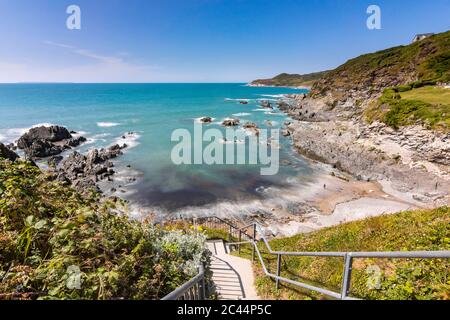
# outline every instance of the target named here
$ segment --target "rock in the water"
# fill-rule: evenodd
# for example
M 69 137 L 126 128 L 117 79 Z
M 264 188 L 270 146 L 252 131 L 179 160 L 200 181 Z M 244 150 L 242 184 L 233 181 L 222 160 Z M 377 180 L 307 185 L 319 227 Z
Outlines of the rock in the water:
M 0 141 L 0 158 L 9 159 L 7 160 L 14 161 L 20 157 L 15 153 L 15 152 L 11 150 L 2 143 Z
M 257 125 L 255 123 L 251 122 L 246 122 L 242 127 L 251 133 L 257 136 L 259 136 L 260 132 Z
M 79 145 L 87 140 L 83 137 L 73 138 L 70 132 L 66 128 L 59 126 L 52 126 L 48 127 L 43 126 L 39 127 L 33 128 L 20 137 L 17 144 L 19 148 L 24 150 L 25 154 L 30 158 L 45 158 L 51 156 L 57 155 L 68 149 L 79 146 Z
M 65 145 L 72 147 L 76 147 L 87 141 L 87 139 L 86 138 L 81 136 L 82 137 L 74 138 L 70 139 L 66 141 Z
M 256 124 L 252 122 L 246 122 L 243 126 L 243 128 L 247 129 L 254 128 L 258 128 Z
M 291 132 L 288 130 L 284 130 L 283 129 L 282 134 L 284 137 L 288 137 L 291 136 Z
M 30 146 L 34 141 L 39 140 L 43 140 L 51 142 L 57 142 L 73 138 L 69 131 L 65 128 L 60 126 L 54 126 L 48 127 L 42 126 L 40 127 L 36 127 L 31 129 L 26 133 L 19 138 L 18 143 L 18 147 L 21 149 L 25 149 Z
M 30 145 L 25 148 L 24 149 L 25 152 L 27 156 L 33 159 L 34 158 L 43 158 L 51 156 L 60 154 L 61 153 L 66 149 L 65 147 L 60 145 L 56 145 L 49 141 L 45 140 L 34 140 Z
M 109 160 L 115 158 L 123 153 L 122 151 L 126 146 L 121 146 L 117 144 L 108 148 L 96 149 L 91 150 L 85 155 L 83 155 L 78 152 L 74 152 L 61 162 L 60 168 L 56 169 L 57 179 L 61 181 L 69 181 L 75 189 L 81 192 L 94 188 L 95 190 L 100 191 L 96 183 L 101 180 L 109 178 L 116 172 L 111 168 L 115 165 Z
M 200 117 L 200 122 L 203 123 L 212 123 L 213 119 L 210 117 L 202 117 L 201 119 Z
M 17 150 L 17 146 L 12 143 L 9 144 L 5 146 L 7 147 L 7 148 L 13 151 L 16 151 Z
M 265 100 L 264 102 L 263 100 L 260 104 L 263 108 L 272 109 L 273 109 L 273 108 L 270 102 Z
M 227 127 L 238 126 L 240 122 L 240 120 L 236 119 L 227 119 L 222 122 L 222 125 Z

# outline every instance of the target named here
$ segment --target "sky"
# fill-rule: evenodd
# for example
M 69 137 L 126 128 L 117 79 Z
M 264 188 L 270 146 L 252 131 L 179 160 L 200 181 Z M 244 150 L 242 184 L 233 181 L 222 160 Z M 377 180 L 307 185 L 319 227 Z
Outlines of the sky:
M 246 82 L 256 79 L 271 77 L 283 72 L 301 74 L 331 69 L 358 55 L 409 43 L 416 33 L 441 32 L 450 30 L 450 0 L 307 0 L 62 0 L 0 0 L 0 83 L 23 82 Z M 368 5 L 377 4 L 381 9 L 381 30 L 369 30 L 366 25 Z M 67 9 L 71 5 L 78 5 L 81 10 L 81 30 L 70 30 L 66 27 Z

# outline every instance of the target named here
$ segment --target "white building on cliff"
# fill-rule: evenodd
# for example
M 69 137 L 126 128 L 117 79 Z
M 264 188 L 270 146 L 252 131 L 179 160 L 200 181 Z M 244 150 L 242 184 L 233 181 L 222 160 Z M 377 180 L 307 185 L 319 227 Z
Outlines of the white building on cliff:
M 435 34 L 433 33 L 427 33 L 423 34 L 417 34 L 414 38 L 412 42 L 414 43 L 420 41 L 429 37 Z

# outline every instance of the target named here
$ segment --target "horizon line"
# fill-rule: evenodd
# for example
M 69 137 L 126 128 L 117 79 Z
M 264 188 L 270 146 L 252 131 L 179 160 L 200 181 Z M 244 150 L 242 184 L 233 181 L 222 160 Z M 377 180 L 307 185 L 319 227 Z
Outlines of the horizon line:
M 189 82 L 191 81 L 183 82 L 50 82 L 35 82 L 29 81 L 31 82 L 22 81 L 24 82 L 0 82 L 0 85 L 5 84 L 249 84 L 250 82 L 241 81 L 231 82 L 230 81 L 224 82 L 216 81 L 218 82 Z

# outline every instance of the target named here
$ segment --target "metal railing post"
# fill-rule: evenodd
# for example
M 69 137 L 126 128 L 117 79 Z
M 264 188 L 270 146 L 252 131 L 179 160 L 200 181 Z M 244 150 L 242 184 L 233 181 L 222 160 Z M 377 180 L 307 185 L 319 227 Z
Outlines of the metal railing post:
M 242 232 L 243 231 L 239 230 L 239 239 L 238 243 L 239 241 L 238 248 L 238 252 L 240 256 L 241 253 L 241 246 L 242 236 Z
M 254 241 L 252 248 L 252 260 L 254 263 L 255 259 L 255 249 L 256 251 L 255 246 L 257 245 L 256 242 L 256 222 L 253 226 L 253 243 Z
M 353 258 L 350 254 L 346 254 L 345 257 L 344 273 L 343 278 L 341 294 L 341 298 L 342 300 L 346 298 L 347 298 L 350 289 L 351 283 L 352 266 Z
M 205 277 L 203 276 L 200 283 L 201 288 L 200 289 L 200 300 L 206 300 L 206 288 Z
M 278 276 L 279 278 L 281 274 L 281 256 L 279 253 L 277 256 L 277 271 L 276 288 L 278 291 L 279 287 L 279 280 Z

